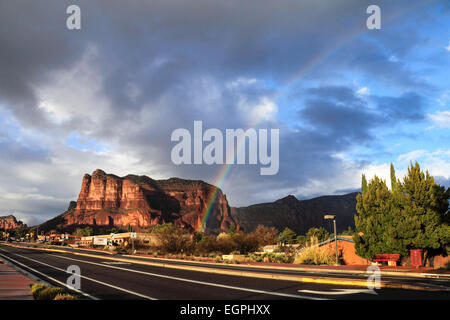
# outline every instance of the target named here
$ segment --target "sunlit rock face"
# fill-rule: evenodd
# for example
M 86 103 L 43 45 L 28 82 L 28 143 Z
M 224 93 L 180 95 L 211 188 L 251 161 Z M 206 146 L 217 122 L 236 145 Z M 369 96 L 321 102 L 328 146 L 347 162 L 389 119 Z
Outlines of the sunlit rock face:
M 135 230 L 140 230 L 156 225 L 170 222 L 192 231 L 201 229 L 203 221 L 206 220 L 206 232 L 218 232 L 227 230 L 230 224 L 235 223 L 230 214 L 230 209 L 226 197 L 221 190 L 214 186 L 198 180 L 187 180 L 176 178 L 165 180 L 154 180 L 146 176 L 128 175 L 124 177 L 119 177 L 111 174 L 107 174 L 101 170 L 96 170 L 90 175 L 86 174 L 83 178 L 80 193 L 75 207 L 67 211 L 64 215 L 66 226 L 85 225 L 126 228 L 130 226 Z M 216 198 L 215 202 L 210 200 Z
M 24 226 L 22 222 L 23 221 L 17 221 L 17 219 L 12 215 L 8 215 L 10 216 L 4 216 L 0 217 L 0 230 L 7 230 L 14 229 L 18 227 Z

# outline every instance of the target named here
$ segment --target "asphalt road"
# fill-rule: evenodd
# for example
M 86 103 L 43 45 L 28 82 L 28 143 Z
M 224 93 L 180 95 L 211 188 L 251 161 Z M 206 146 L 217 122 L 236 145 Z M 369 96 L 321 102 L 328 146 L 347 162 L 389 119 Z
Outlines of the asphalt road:
M 87 299 L 116 300 L 129 299 L 176 300 L 246 300 L 305 299 L 309 300 L 322 299 L 362 299 L 366 300 L 379 299 L 446 299 L 450 299 L 450 294 L 446 292 L 432 292 L 382 288 L 376 291 L 377 294 L 369 293 L 367 289 L 357 287 L 278 280 L 226 275 L 145 265 L 128 262 L 121 262 L 109 260 L 100 257 L 90 257 L 75 255 L 71 253 L 63 253 L 40 250 L 33 250 L 0 245 L 0 257 L 6 259 L 38 277 L 53 284 L 60 286 L 64 284 L 70 275 L 66 272 L 68 266 L 73 265 L 79 266 L 81 271 L 81 292 Z M 361 278 L 361 274 L 353 277 Z M 348 277 L 353 275 L 344 275 Z
M 364 273 L 350 273 L 334 272 L 331 270 L 324 270 L 316 271 L 299 269 L 297 270 L 276 268 L 278 269 L 269 268 L 253 267 L 249 265 L 244 266 L 240 265 L 216 264 L 187 261 L 170 259 L 166 259 L 147 257 L 133 257 L 125 255 L 112 255 L 111 253 L 99 251 L 92 252 L 91 250 L 79 249 L 68 247 L 54 246 L 50 246 L 51 248 L 78 253 L 93 254 L 108 257 L 114 256 L 131 261 L 137 259 L 143 261 L 153 262 L 161 264 L 162 263 L 169 265 L 192 266 L 228 270 L 252 272 L 291 275 L 296 275 L 306 277 L 315 276 L 319 276 L 323 278 L 336 278 L 336 277 L 344 279 L 361 280 L 365 281 L 368 276 Z M 421 278 L 407 277 L 399 275 L 383 275 L 382 280 L 399 281 L 406 284 L 417 285 L 417 284 L 425 286 L 429 285 L 434 286 L 442 286 L 450 288 L 450 277 L 434 278 Z M 30 246 L 28 243 L 21 243 L 20 246 Z M 30 247 L 43 246 L 42 244 L 34 244 Z

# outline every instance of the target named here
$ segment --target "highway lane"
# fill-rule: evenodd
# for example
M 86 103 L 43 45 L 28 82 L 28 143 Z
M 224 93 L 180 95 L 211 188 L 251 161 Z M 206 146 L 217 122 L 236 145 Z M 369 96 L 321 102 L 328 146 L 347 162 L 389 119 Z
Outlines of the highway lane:
M 276 274 L 295 275 L 308 277 L 309 276 L 332 277 L 337 277 L 346 279 L 365 280 L 367 279 L 367 275 L 363 273 L 347 273 L 327 271 L 294 270 L 290 269 L 279 269 L 255 267 L 249 266 L 205 263 L 188 261 L 147 257 L 134 257 L 119 255 L 112 255 L 108 253 L 100 252 L 95 252 L 95 255 L 101 255 L 107 257 L 118 256 L 120 259 L 145 261 L 157 263 L 162 263 L 170 265 L 189 266 L 193 266 L 218 269 L 227 270 L 234 270 L 250 272 L 260 272 Z M 415 278 L 402 276 L 384 275 L 381 277 L 385 280 L 400 280 L 404 283 L 408 283 L 413 285 L 418 283 L 443 286 L 442 285 L 450 287 L 450 278 Z M 90 251 L 66 247 L 52 246 L 55 249 L 60 249 L 66 251 L 91 254 L 93 253 Z
M 0 245 L 0 254 L 15 260 L 32 269 L 64 283 L 69 275 L 65 271 L 68 266 L 75 264 L 81 268 L 82 278 L 82 291 L 90 296 L 101 299 L 178 299 L 182 300 L 191 299 L 199 300 L 216 299 L 231 299 L 235 300 L 258 299 L 314 299 L 319 298 L 342 299 L 376 299 L 390 297 L 405 297 L 405 290 L 391 289 L 380 289 L 378 295 L 373 295 L 362 292 L 360 287 L 338 286 L 333 286 L 321 284 L 309 284 L 286 281 L 214 274 L 210 273 L 166 268 L 125 262 L 116 262 L 98 257 L 87 257 L 70 254 L 26 249 Z M 423 292 L 407 292 L 407 296 L 413 298 L 441 298 L 444 296 Z
M 111 261 L 105 261 L 100 258 L 73 257 L 68 254 L 57 254 L 40 251 L 1 246 L 0 253 L 43 273 L 64 283 L 68 276 L 64 271 L 69 265 L 75 264 L 80 266 L 82 275 L 89 278 L 82 278 L 82 291 L 101 299 L 138 299 L 143 297 L 138 294 L 157 299 L 239 299 L 270 299 L 315 298 L 300 295 L 295 289 L 289 289 L 293 286 L 293 282 L 258 279 L 253 278 L 245 279 L 240 277 L 220 275 L 182 270 L 170 269 L 141 265 L 111 265 Z M 97 283 L 88 279 L 96 279 Z M 124 289 L 135 293 L 125 292 Z M 245 281 L 245 287 L 241 286 Z

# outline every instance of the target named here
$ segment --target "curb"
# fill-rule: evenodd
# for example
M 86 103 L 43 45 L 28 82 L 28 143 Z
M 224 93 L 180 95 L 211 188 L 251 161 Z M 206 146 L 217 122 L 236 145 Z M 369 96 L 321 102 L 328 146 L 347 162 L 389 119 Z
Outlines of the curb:
M 5 258 L 0 257 L 0 260 L 7 264 L 13 268 L 35 282 L 39 282 L 51 287 L 53 287 L 53 285 L 52 285 L 46 281 L 30 273 L 24 269 L 11 262 Z
M 115 257 L 101 256 L 90 254 L 66 251 L 64 250 L 44 248 L 45 249 L 33 248 L 27 248 L 25 249 L 38 250 L 43 250 L 53 252 L 66 253 L 88 257 L 99 258 L 116 261 L 126 262 L 159 267 L 184 270 L 226 275 L 268 279 L 308 283 L 316 283 L 336 285 L 359 286 L 367 287 L 367 281 L 357 280 L 343 280 L 342 278 L 320 277 L 303 277 L 291 275 L 274 274 L 232 270 L 216 269 L 207 267 L 191 266 L 185 266 L 162 263 L 126 259 Z M 450 288 L 436 288 L 413 285 L 406 284 L 395 282 L 390 282 L 382 281 L 379 287 L 388 288 L 427 291 L 450 291 Z

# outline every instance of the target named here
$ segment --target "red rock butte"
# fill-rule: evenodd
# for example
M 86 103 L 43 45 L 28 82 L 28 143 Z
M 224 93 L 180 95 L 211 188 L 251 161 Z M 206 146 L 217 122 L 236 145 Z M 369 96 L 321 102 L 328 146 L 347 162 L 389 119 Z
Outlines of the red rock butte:
M 217 197 L 212 206 L 206 226 L 206 231 L 226 231 L 231 223 L 236 224 L 231 215 L 227 199 L 220 189 L 203 181 L 172 178 L 165 180 L 155 180 L 146 176 L 128 175 L 124 177 L 118 177 L 98 169 L 91 175 L 87 174 L 83 177 L 80 194 L 75 208 L 70 209 L 64 214 L 65 226 L 86 225 L 113 227 L 133 227 L 133 230 L 141 230 L 158 224 L 171 223 L 193 231 L 202 229 L 202 222 L 208 212 L 208 204 L 217 191 Z
M 12 215 L 8 215 L 10 216 L 4 216 L 0 217 L 0 229 L 2 230 L 6 230 L 15 229 L 15 228 L 24 226 L 25 225 L 21 222 L 23 221 L 17 221 L 15 217 Z

